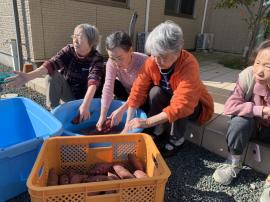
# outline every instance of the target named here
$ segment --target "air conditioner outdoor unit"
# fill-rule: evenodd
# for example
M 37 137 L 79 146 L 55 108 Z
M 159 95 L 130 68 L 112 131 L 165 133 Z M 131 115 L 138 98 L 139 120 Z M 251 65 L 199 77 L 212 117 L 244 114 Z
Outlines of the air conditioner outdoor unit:
M 213 47 L 214 38 L 214 34 L 212 33 L 205 33 L 201 34 L 197 34 L 196 41 L 196 50 L 207 50 L 212 51 Z

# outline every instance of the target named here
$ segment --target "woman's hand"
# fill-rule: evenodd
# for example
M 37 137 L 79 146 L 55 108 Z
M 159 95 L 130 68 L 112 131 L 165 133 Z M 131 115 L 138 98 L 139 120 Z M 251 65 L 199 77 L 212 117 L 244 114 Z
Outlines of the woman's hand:
M 137 118 L 135 118 L 133 119 L 126 124 L 125 127 L 121 133 L 127 133 L 127 132 L 132 130 L 136 128 L 147 128 L 149 127 L 147 123 L 147 119 Z
M 111 127 L 119 125 L 119 123 L 120 123 L 122 119 L 126 109 L 121 107 L 119 108 L 112 112 L 112 113 L 109 118 L 111 119 Z
M 270 107 L 264 106 L 263 108 L 262 115 L 263 119 L 269 119 L 270 115 Z
M 90 118 L 90 116 L 89 107 L 82 104 L 79 108 L 79 113 L 80 117 L 79 122 L 85 121 L 86 120 Z
M 15 71 L 12 72 L 16 74 L 16 75 L 5 79 L 6 82 L 8 82 L 6 86 L 8 87 L 15 88 L 23 86 L 23 85 L 29 81 L 29 75 L 26 73 Z
M 104 116 L 100 116 L 98 121 L 96 125 L 96 127 L 98 131 L 102 131 L 102 127 L 106 119 L 106 117 Z

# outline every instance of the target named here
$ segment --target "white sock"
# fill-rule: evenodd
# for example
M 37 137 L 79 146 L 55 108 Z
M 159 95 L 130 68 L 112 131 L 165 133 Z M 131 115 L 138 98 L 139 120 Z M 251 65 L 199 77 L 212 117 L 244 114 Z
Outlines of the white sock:
M 183 136 L 182 138 L 181 138 L 178 140 L 170 140 L 170 143 L 167 143 L 165 146 L 166 149 L 169 150 L 173 150 L 174 148 L 174 146 L 179 146 L 183 144 L 185 139 L 184 138 Z
M 233 165 L 239 165 L 240 164 L 240 160 L 241 156 L 239 155 L 231 155 L 230 154 L 229 159 Z
M 170 141 L 173 145 L 178 146 L 182 145 L 183 144 L 185 140 L 183 136 L 182 138 L 181 138 L 178 140 L 173 140 L 171 139 Z
M 163 135 L 161 134 L 165 131 L 165 127 L 164 124 L 158 124 L 160 125 L 156 125 L 154 128 L 153 133 L 157 136 Z

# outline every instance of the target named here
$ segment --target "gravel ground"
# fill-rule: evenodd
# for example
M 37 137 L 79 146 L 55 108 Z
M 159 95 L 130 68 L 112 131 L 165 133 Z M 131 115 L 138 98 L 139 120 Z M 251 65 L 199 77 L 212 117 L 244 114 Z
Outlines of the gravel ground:
M 213 181 L 212 176 L 214 171 L 224 160 L 223 158 L 211 153 L 206 150 L 191 143 L 186 143 L 178 154 L 177 156 L 165 159 L 172 173 L 167 184 L 165 194 L 165 202 L 177 202 L 202 201 L 211 202 L 218 201 L 231 202 L 235 201 L 256 202 L 258 201 L 261 193 L 264 180 L 266 176 L 246 167 L 239 173 L 238 178 L 233 181 L 231 185 L 227 186 L 223 186 L 219 185 Z M 44 96 L 33 91 L 25 87 L 17 89 L 7 89 L 4 87 L 0 93 L 0 95 L 7 93 L 16 93 L 20 96 L 24 96 L 32 99 L 45 107 L 45 101 Z M 28 193 L 24 193 L 8 202 L 26 202 L 30 201 Z

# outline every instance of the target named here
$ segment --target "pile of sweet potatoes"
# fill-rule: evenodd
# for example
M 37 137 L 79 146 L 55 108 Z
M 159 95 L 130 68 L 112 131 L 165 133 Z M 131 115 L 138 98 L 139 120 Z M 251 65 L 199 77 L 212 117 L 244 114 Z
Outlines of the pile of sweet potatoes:
M 76 173 L 71 171 L 67 173 L 63 173 L 58 176 L 56 169 L 52 168 L 49 171 L 47 183 L 47 187 L 48 186 L 62 185 L 71 184 L 94 182 L 125 179 L 138 178 L 143 178 L 148 177 L 146 173 L 144 164 L 136 155 L 132 154 L 128 154 L 128 162 L 112 163 L 98 163 L 94 165 L 90 166 L 89 170 L 84 173 Z

